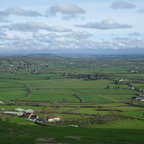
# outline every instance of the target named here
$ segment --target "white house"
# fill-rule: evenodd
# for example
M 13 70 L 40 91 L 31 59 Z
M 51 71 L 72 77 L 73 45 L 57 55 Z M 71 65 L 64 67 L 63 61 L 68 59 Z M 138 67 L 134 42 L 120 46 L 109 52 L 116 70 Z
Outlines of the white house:
M 4 102 L 2 101 L 0 101 L 0 104 L 4 104 Z
M 16 112 L 10 111 L 6 111 L 2 114 L 10 115 L 14 115 L 21 116 L 23 115 L 23 112 Z
M 48 116 L 48 120 L 46 121 L 51 122 L 56 122 L 61 120 L 61 117 L 59 116 Z

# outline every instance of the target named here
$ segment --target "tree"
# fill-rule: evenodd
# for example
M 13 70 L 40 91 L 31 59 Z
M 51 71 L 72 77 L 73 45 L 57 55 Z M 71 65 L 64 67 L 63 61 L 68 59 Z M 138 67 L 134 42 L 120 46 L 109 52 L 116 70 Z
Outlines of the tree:
M 48 113 L 54 113 L 55 111 L 55 109 L 51 107 L 46 107 L 43 109 L 43 113 L 47 114 Z
M 109 89 L 109 85 L 107 85 L 106 89 Z
M 6 123 L 7 122 L 10 122 L 11 120 L 11 116 L 10 118 L 9 116 L 5 118 Z

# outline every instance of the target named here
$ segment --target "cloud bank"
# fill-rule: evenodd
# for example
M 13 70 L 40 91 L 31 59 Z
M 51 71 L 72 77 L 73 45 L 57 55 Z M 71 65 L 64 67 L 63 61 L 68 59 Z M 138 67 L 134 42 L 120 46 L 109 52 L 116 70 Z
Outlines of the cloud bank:
M 17 7 L 15 8 L 9 8 L 3 11 L 0 11 L 0 16 L 7 16 L 11 15 L 24 16 L 29 17 L 27 16 L 31 17 L 42 16 L 42 14 L 35 11 L 29 10 L 25 10 Z
M 45 24 L 46 23 L 38 22 L 29 22 L 25 23 L 19 23 L 8 25 L 4 25 L 0 27 L 3 28 L 8 29 L 14 31 L 30 32 L 36 32 L 40 30 L 52 31 L 59 32 L 68 32 L 72 31 L 71 29 L 59 26 L 54 26 L 50 27 Z
M 79 16 L 79 14 L 85 14 L 86 13 L 84 9 L 79 7 L 75 5 L 65 4 L 57 4 L 54 6 L 50 7 L 48 11 L 47 12 L 47 16 L 55 16 L 59 13 L 63 14 L 62 15 L 62 18 L 65 19 L 78 18 Z
M 136 32 L 132 32 L 134 33 L 129 33 L 129 36 L 140 36 L 140 33 Z
M 110 7 L 112 7 L 114 9 L 119 9 L 123 8 L 128 9 L 135 8 L 137 7 L 133 4 L 131 4 L 126 2 L 120 1 L 115 1 L 117 2 L 113 2 Z
M 112 29 L 127 28 L 132 28 L 132 26 L 127 24 L 122 24 L 118 23 L 111 19 L 107 19 L 109 20 L 103 20 L 100 22 L 90 22 L 83 25 L 75 25 L 75 27 L 88 28 L 94 29 L 107 30 Z
M 6 31 L 2 31 L 1 33 L 0 31 L 0 37 L 1 41 L 0 44 L 1 51 L 20 50 L 46 50 L 44 51 L 53 50 L 58 50 L 56 51 L 63 49 L 67 50 L 71 50 L 84 49 L 82 50 L 89 49 L 98 50 L 115 49 L 115 50 L 119 49 L 119 50 L 123 49 L 127 50 L 128 49 L 143 49 L 144 41 L 144 39 L 136 38 L 127 38 L 129 37 L 123 38 L 118 37 L 110 40 L 92 40 L 89 38 L 93 35 L 90 33 L 85 31 L 75 32 L 71 32 L 67 34 L 60 33 L 62 34 L 52 32 L 52 33 L 47 34 L 43 34 L 35 32 L 28 38 L 29 37 L 20 37 L 11 33 L 11 32 Z M 2 41 L 5 41 L 5 43 L 2 43 Z

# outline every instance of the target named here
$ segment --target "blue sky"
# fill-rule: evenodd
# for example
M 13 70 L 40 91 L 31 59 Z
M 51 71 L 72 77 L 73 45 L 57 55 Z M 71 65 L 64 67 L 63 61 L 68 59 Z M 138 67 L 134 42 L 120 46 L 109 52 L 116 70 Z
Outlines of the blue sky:
M 16 0 L 0 0 L 1 5 L 0 6 L 0 52 L 6 52 L 25 51 L 30 52 L 34 51 L 36 52 L 43 51 L 48 52 L 52 50 L 58 51 L 63 50 L 92 50 L 98 51 L 99 50 L 127 50 L 131 49 L 135 50 L 144 49 L 144 28 L 143 30 L 144 22 L 144 5 L 143 0 L 136 0 L 138 1 L 130 0 L 102 0 L 98 1 L 94 0 L 75 0 L 71 1 L 65 0 L 22 0 L 24 1 Z

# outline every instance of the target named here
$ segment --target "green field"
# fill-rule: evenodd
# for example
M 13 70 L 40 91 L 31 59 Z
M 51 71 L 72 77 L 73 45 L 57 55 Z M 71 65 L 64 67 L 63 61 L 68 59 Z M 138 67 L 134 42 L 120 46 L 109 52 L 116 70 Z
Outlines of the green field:
M 19 90 L 21 89 L 15 89 L 13 90 L 6 90 L 0 91 L 0 99 L 3 100 L 9 101 L 10 100 L 15 100 L 20 99 L 26 96 L 27 94 L 26 90 L 24 89 Z
M 21 81 L 22 80 L 11 82 L 13 81 L 2 82 L 3 86 L 1 90 L 1 94 L 0 95 L 2 100 L 12 100 L 24 98 L 24 100 L 28 100 L 33 101 L 31 100 L 42 101 L 58 101 L 62 102 L 65 99 L 67 99 L 67 102 L 79 102 L 81 101 L 73 96 L 74 94 L 81 98 L 86 102 L 114 102 L 119 102 L 128 101 L 128 99 L 138 92 L 136 90 L 128 89 L 128 86 L 124 85 L 120 85 L 121 88 L 124 88 L 122 89 L 115 89 L 116 85 L 113 81 L 107 80 L 87 81 L 75 79 L 59 79 L 57 80 L 41 80 Z M 25 96 L 29 93 L 23 88 L 27 86 L 26 85 L 30 86 L 32 90 L 31 96 L 29 98 Z M 109 85 L 110 89 L 105 89 L 107 85 Z M 5 84 L 9 83 L 6 88 Z M 9 89 L 13 87 L 16 89 Z M 3 96 L 3 93 L 5 97 L 1 97 Z
M 6 56 L 0 57 L 0 101 L 4 102 L 4 104 L 0 104 L 0 130 L 2 133 L 2 139 L 0 139 L 0 143 L 5 144 L 17 144 L 21 143 L 42 144 L 47 143 L 76 144 L 74 143 L 83 144 L 106 144 L 143 144 L 144 114 L 144 102 L 140 101 L 132 101 L 131 97 L 144 95 L 144 73 L 143 56 L 134 55 L 114 56 L 90 56 L 72 57 L 54 56 L 32 55 L 30 56 L 12 56 L 8 57 Z M 3 113 L 6 111 L 15 111 L 16 108 L 33 109 L 35 114 L 40 118 L 51 116 L 61 116 L 61 121 L 54 123 L 43 122 L 44 126 L 35 123 L 31 120 L 16 116 L 6 115 Z M 69 125 L 78 125 L 78 128 L 66 127 Z
M 64 102 L 66 100 L 68 102 L 79 102 L 81 101 L 72 95 L 60 95 L 62 94 L 55 95 L 51 95 L 47 94 L 49 95 L 34 95 L 24 99 L 27 101 L 43 101 L 58 102 Z

